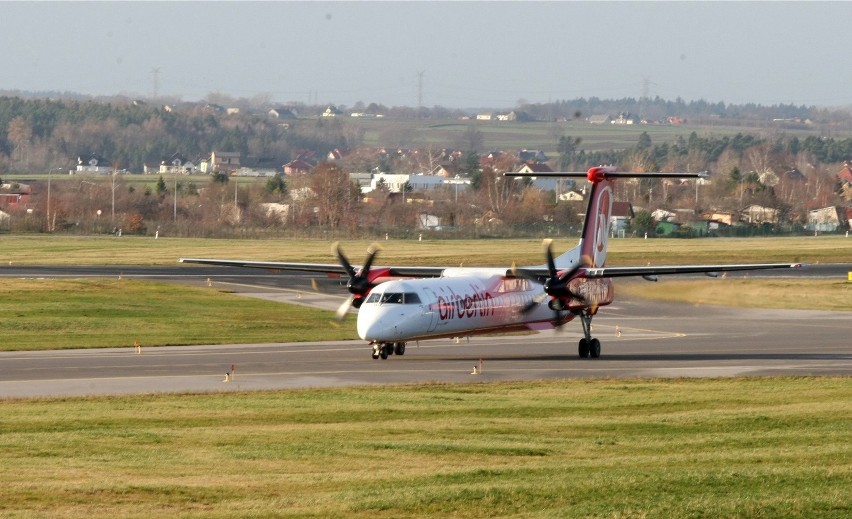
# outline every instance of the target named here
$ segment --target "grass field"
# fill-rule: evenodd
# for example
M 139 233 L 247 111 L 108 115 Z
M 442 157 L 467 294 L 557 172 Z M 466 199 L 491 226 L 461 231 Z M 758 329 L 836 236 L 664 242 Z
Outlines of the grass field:
M 214 288 L 198 288 L 180 285 L 142 281 L 110 279 L 52 280 L 30 280 L 0 279 L 0 313 L 3 323 L 3 332 L 0 336 L 0 350 L 24 350 L 111 347 L 131 347 L 136 339 L 146 347 L 171 345 L 282 342 L 349 339 L 357 339 L 353 320 L 338 327 L 330 326 L 334 313 L 300 306 L 270 303 L 258 299 L 234 296 Z
M 132 517 L 582 517 L 609 518 L 734 517 L 757 518 L 848 518 L 851 513 L 852 462 L 849 440 L 849 407 L 852 391 L 848 378 L 740 378 L 717 380 L 608 380 L 424 386 L 231 394 L 3 401 L 0 433 L 0 516 L 9 517 L 105 518 Z
M 95 236 L 90 237 L 28 235 L 9 235 L 0 237 L 0 268 L 10 263 L 18 265 L 153 265 L 172 264 L 180 257 L 207 257 L 336 263 L 331 248 L 331 242 L 315 240 L 260 240 L 169 238 Z M 852 239 L 841 236 L 816 237 L 680 239 L 610 239 L 608 265 L 766 262 L 852 263 Z M 380 263 L 435 265 L 508 266 L 514 261 L 520 264 L 541 264 L 544 260 L 541 239 L 516 240 L 401 240 L 381 241 Z M 370 242 L 342 240 L 341 244 L 354 263 L 362 262 Z M 554 250 L 562 252 L 576 245 L 576 240 L 563 239 L 554 241 Z

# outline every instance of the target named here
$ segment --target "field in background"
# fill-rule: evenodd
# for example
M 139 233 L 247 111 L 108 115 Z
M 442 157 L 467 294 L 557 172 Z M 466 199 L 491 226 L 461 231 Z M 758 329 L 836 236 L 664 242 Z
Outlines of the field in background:
M 7 235 L 0 237 L 0 267 L 10 264 L 25 265 L 155 265 L 173 264 L 180 257 L 197 257 L 335 263 L 331 241 L 275 239 L 259 240 L 132 237 L 95 236 L 83 237 L 46 235 Z M 814 237 L 676 239 L 611 239 L 607 265 L 652 265 L 705 263 L 757 263 L 761 262 L 852 263 L 852 238 L 833 235 Z M 380 241 L 379 264 L 470 266 L 509 266 L 514 262 L 520 265 L 544 263 L 542 240 L 525 239 L 521 240 L 400 240 Z M 340 241 L 353 263 L 360 263 L 366 255 L 370 241 Z M 554 241 L 554 251 L 562 252 L 576 245 L 576 241 L 563 239 Z
M 445 147 L 464 147 L 466 142 L 465 135 L 472 126 L 482 135 L 482 150 L 500 149 L 515 152 L 522 149 L 533 149 L 545 151 L 551 158 L 556 158 L 558 137 L 564 135 L 582 139 L 579 148 L 589 152 L 626 149 L 635 146 L 643 132 L 647 132 L 654 144 L 673 143 L 679 136 L 687 140 L 692 131 L 701 136 L 733 136 L 738 133 L 768 136 L 779 132 L 779 128 L 763 127 L 688 125 L 640 125 L 590 124 L 583 119 L 592 114 L 586 114 L 582 119 L 566 122 L 532 122 L 440 120 L 352 119 L 347 121 L 364 131 L 364 145 L 378 147 Z M 798 136 L 803 139 L 809 135 L 819 135 L 818 130 L 797 130 L 785 129 L 782 133 Z

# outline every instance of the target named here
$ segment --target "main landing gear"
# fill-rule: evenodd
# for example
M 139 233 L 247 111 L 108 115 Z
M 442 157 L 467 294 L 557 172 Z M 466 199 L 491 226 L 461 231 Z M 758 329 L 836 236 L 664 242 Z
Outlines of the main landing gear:
M 580 339 L 578 347 L 579 356 L 582 358 L 600 358 L 601 346 L 599 339 L 591 337 L 591 321 L 593 316 L 584 312 L 579 314 L 583 328 L 584 338 Z
M 384 343 L 377 343 L 373 344 L 372 359 L 387 359 L 389 355 L 393 354 L 398 355 L 404 355 L 406 343 L 404 342 L 399 342 L 393 343 L 388 342 Z

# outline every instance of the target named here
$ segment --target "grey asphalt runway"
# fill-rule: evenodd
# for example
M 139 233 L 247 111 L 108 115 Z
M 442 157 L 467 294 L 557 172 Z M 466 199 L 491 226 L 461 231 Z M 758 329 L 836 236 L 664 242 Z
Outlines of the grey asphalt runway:
M 578 322 L 569 323 L 560 330 L 526 335 L 472 338 L 458 343 L 446 339 L 409 344 L 405 355 L 377 361 L 370 357 L 371 349 L 361 341 L 147 348 L 137 355 L 133 348 L 0 353 L 0 398 L 225 391 L 442 382 L 481 382 L 532 379 L 602 377 L 716 377 L 757 375 L 852 375 L 852 312 L 749 310 L 710 306 L 666 304 L 617 298 L 614 304 L 601 310 L 593 322 L 593 334 L 603 342 L 601 359 L 579 359 L 576 345 L 582 333 Z M 336 280 L 325 280 L 330 289 L 338 288 L 339 296 L 310 292 L 310 276 L 273 274 L 243 269 L 167 267 L 152 269 L 124 269 L 123 275 L 206 285 L 208 276 L 213 284 L 244 296 L 334 309 L 344 298 Z M 51 271 L 17 273 L 0 268 L 0 275 L 51 277 Z M 226 383 L 224 374 L 234 366 L 234 377 Z M 115 275 L 101 270 L 83 275 Z M 354 326 L 354 315 L 343 326 Z M 481 364 L 482 373 L 470 373 Z

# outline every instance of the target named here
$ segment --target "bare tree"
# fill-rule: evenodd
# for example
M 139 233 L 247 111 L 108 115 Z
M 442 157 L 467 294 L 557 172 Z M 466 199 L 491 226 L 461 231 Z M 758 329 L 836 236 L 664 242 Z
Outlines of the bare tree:
M 25 118 L 18 116 L 10 121 L 8 127 L 8 138 L 15 147 L 13 152 L 12 159 L 22 163 L 24 169 L 28 169 L 28 154 L 33 135 L 33 131 L 31 126 Z
M 348 175 L 334 163 L 321 163 L 316 167 L 311 176 L 310 186 L 314 193 L 314 201 L 316 209 L 317 223 L 328 226 L 331 230 L 335 230 L 345 223 L 357 227 L 357 207 L 359 190 L 349 179 Z

